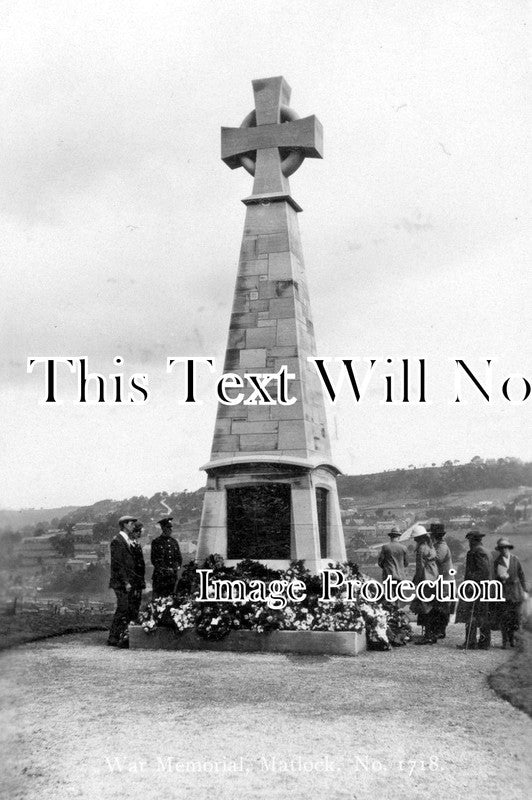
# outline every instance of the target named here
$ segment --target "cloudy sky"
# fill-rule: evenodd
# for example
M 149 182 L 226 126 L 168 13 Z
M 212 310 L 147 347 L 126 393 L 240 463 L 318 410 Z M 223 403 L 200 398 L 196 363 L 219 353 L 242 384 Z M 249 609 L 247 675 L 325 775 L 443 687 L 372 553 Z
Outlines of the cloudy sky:
M 283 74 L 292 88 L 291 106 L 302 116 L 315 113 L 324 126 L 325 160 L 307 160 L 291 180 L 292 194 L 305 210 L 299 217 L 320 357 L 426 359 L 429 404 L 383 405 L 383 378 L 376 379 L 358 406 L 345 387 L 338 405 L 328 407 L 336 460 L 347 473 L 504 455 L 531 458 L 528 403 L 507 403 L 500 388 L 510 373 L 530 378 L 530 281 L 525 259 L 526 4 L 518 1 L 304 0 L 267 3 L 236 0 L 189 2 L 17 2 L 0 2 L 0 141 L 0 238 L 2 317 L 0 507 L 53 506 L 200 487 L 205 478 L 198 468 L 208 460 L 215 417 L 215 375 L 202 378 L 199 405 L 182 406 L 181 376 L 165 374 L 165 356 L 211 356 L 221 371 L 245 210 L 239 200 L 251 192 L 251 178 L 242 170 L 230 171 L 220 159 L 220 126 L 237 126 L 253 106 L 251 79 Z M 150 402 L 143 405 L 81 405 L 76 402 L 75 377 L 61 367 L 58 392 L 62 404 L 45 406 L 42 367 L 27 375 L 28 356 L 87 356 L 90 370 L 109 376 L 119 355 L 126 380 L 134 371 L 149 375 Z M 473 388 L 463 391 L 467 404 L 455 404 L 452 362 L 461 357 L 484 379 L 486 358 L 494 359 L 492 396 L 489 404 Z M 513 396 L 522 396 L 524 383 L 513 377 Z

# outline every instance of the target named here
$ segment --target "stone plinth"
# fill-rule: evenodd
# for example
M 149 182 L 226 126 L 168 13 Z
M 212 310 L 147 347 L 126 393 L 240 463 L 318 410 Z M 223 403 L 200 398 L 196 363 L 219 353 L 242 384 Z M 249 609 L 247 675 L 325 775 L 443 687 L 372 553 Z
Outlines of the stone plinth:
M 348 631 L 275 631 L 268 633 L 260 633 L 253 631 L 232 631 L 224 638 L 218 641 L 202 639 L 193 630 L 178 634 L 167 628 L 158 628 L 147 635 L 141 626 L 130 626 L 129 631 L 130 649 L 163 650 L 195 650 L 276 653 L 297 653 L 313 655 L 332 655 L 355 656 L 366 650 L 366 635 Z

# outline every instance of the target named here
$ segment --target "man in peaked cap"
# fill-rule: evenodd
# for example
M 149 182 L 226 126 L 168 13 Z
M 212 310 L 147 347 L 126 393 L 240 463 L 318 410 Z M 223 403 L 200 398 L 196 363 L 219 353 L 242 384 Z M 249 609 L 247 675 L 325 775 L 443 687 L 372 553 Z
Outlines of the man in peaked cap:
M 458 604 L 455 622 L 460 623 L 465 623 L 465 640 L 463 644 L 457 645 L 458 649 L 469 650 L 487 650 L 491 646 L 490 603 L 479 600 L 471 601 L 460 599 Z M 469 549 L 466 558 L 464 581 L 469 580 L 478 584 L 482 581 L 491 579 L 491 561 L 489 553 L 482 545 L 482 540 L 485 534 L 472 530 L 465 535 L 469 542 Z M 477 642 L 477 627 L 479 631 L 479 637 Z
M 382 577 L 383 581 L 389 576 L 395 581 L 406 580 L 405 568 L 409 566 L 407 549 L 404 545 L 397 541 L 401 534 L 397 527 L 393 526 L 389 533 L 390 542 L 383 545 L 380 551 L 377 562 L 382 570 Z
M 127 631 L 128 625 L 132 618 L 133 608 L 133 588 L 136 577 L 136 568 L 133 550 L 133 528 L 138 518 L 126 514 L 118 520 L 119 532 L 112 540 L 110 544 L 111 556 L 111 571 L 109 587 L 113 589 L 116 595 L 117 606 L 112 622 L 108 639 L 108 645 L 123 648 L 129 647 Z
M 160 597 L 166 597 L 174 593 L 177 580 L 178 570 L 182 563 L 182 558 L 178 542 L 172 536 L 172 516 L 164 516 L 157 521 L 161 528 L 161 534 L 153 540 L 151 546 L 151 561 L 154 568 L 152 577 L 153 593 L 153 598 Z

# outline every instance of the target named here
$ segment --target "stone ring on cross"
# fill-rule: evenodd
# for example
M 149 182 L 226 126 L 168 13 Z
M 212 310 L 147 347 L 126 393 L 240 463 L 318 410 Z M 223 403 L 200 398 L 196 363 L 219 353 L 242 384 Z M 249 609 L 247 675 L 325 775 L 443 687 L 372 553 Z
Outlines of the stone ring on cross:
M 222 160 L 232 169 L 243 167 L 249 173 L 254 176 L 253 194 L 242 202 L 247 204 L 288 200 L 296 210 L 301 210 L 291 197 L 288 177 L 297 170 L 305 158 L 322 158 L 322 126 L 314 115 L 301 119 L 289 106 L 291 89 L 282 76 L 252 81 L 255 100 L 255 109 L 247 115 L 238 128 L 221 128 Z
M 279 148 L 279 152 L 281 159 L 281 169 L 282 173 L 285 177 L 289 177 L 300 167 L 304 160 L 305 156 L 304 152 L 287 148 Z M 242 154 L 238 156 L 240 164 L 251 176 L 255 176 L 256 157 Z M 299 119 L 299 115 L 286 105 L 280 105 L 280 119 L 281 123 L 291 122 Z M 239 128 L 247 128 L 256 127 L 256 112 L 254 109 L 245 117 Z

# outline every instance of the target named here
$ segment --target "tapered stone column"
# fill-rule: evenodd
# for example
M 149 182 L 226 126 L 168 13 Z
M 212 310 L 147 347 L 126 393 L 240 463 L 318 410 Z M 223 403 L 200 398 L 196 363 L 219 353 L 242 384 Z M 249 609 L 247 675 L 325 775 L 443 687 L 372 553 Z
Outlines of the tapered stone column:
M 236 404 L 244 389 L 228 390 L 228 404 L 219 403 L 210 461 L 203 468 L 208 475 L 198 546 L 198 561 L 215 552 L 232 561 L 248 557 L 285 567 L 291 559 L 304 559 L 311 570 L 317 572 L 325 560 L 346 560 L 336 484 L 337 469 L 332 463 L 323 397 L 318 376 L 306 357 L 315 355 L 315 342 L 297 216 L 300 208 L 291 196 L 288 177 L 306 157 L 321 157 L 321 126 L 314 116 L 300 120 L 288 106 L 290 90 L 283 77 L 253 81 L 256 110 L 247 116 L 239 129 L 222 129 L 222 159 L 232 168 L 243 166 L 254 175 L 253 194 L 243 200 L 247 208 L 223 373 L 275 375 L 284 369 L 289 376 L 288 399 L 296 402 L 281 403 L 282 396 L 271 387 L 279 382 L 272 378 L 266 388 L 274 403 L 250 395 Z

